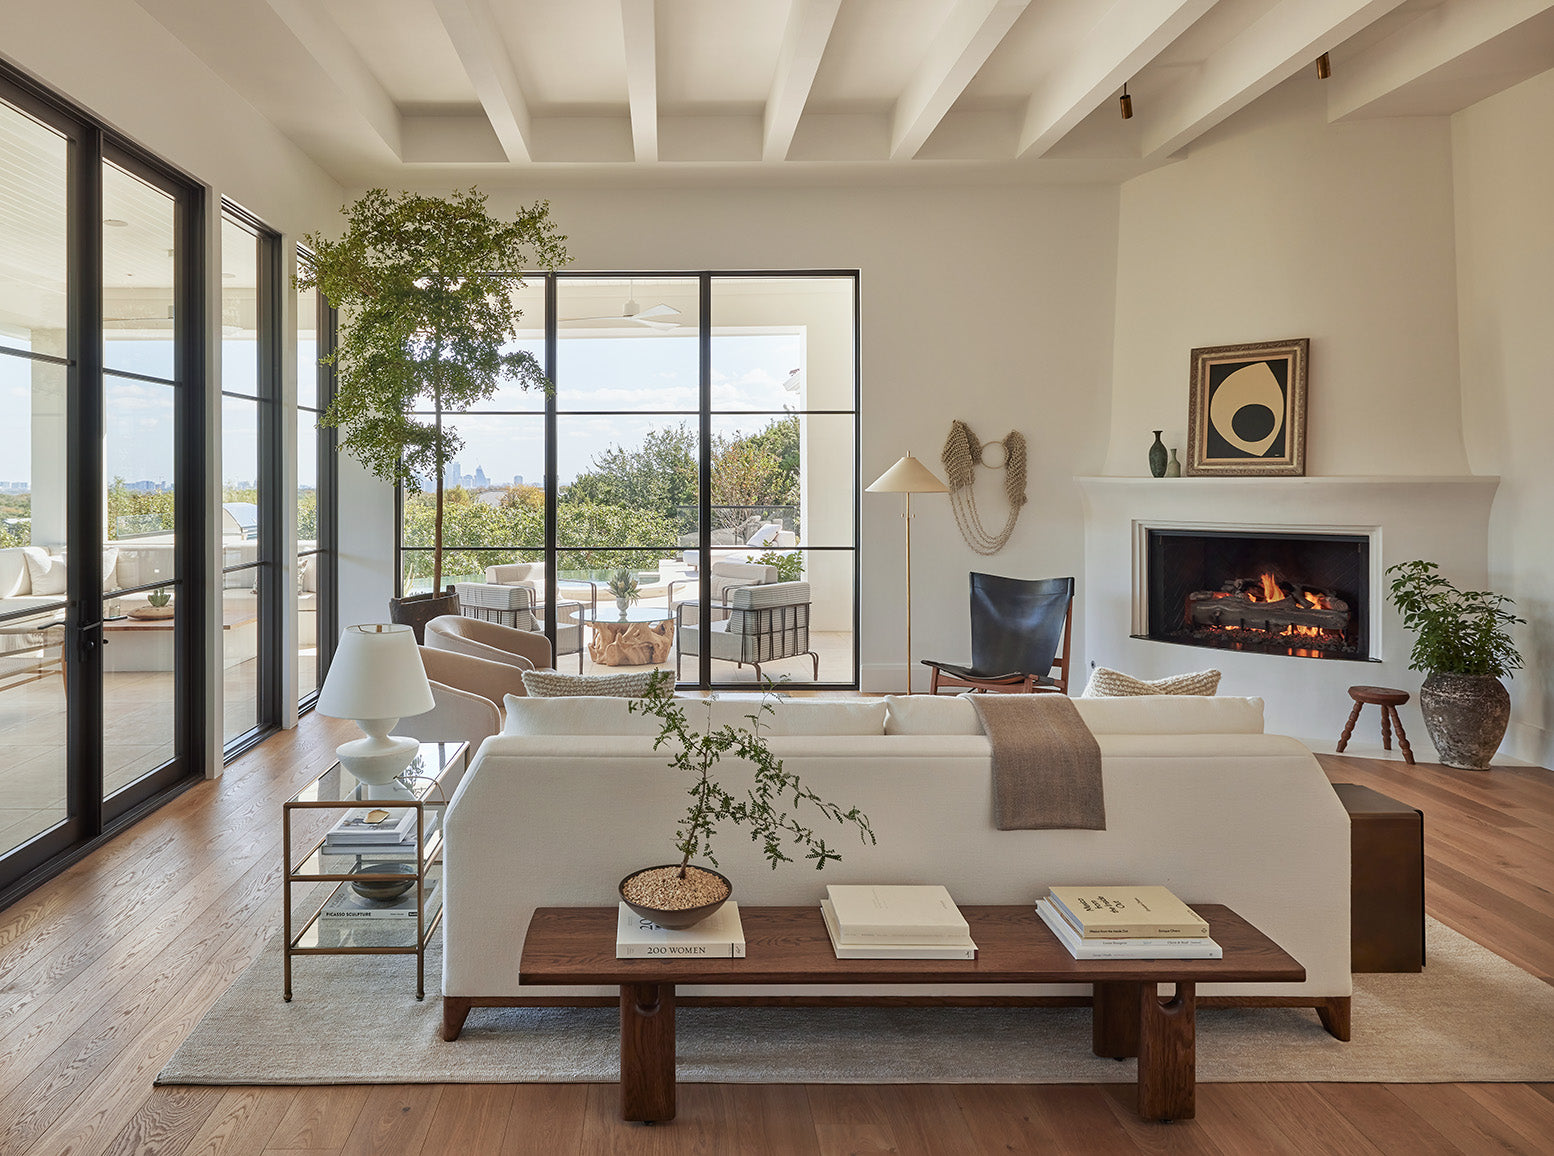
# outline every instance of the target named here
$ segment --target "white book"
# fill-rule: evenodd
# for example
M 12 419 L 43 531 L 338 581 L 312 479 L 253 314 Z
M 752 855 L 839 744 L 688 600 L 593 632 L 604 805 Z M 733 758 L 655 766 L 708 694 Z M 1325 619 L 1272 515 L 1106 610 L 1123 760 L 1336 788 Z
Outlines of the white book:
M 977 946 L 968 936 L 963 942 L 952 944 L 900 944 L 872 943 L 859 945 L 840 942 L 833 903 L 828 899 L 822 899 L 821 907 L 827 930 L 837 959 L 971 959 L 977 958 Z
M 1070 924 L 1044 898 L 1037 901 L 1036 908 L 1038 914 L 1076 960 L 1223 959 L 1223 949 L 1211 938 L 1163 939 L 1121 939 L 1087 940 L 1080 938 Z
M 935 885 L 827 885 L 828 897 L 833 906 L 841 944 L 847 945 L 882 943 L 894 945 L 962 945 L 970 939 L 969 926 L 944 887 Z
M 361 842 L 376 843 L 415 841 L 416 811 L 411 807 L 396 808 L 360 808 L 349 811 L 326 832 L 325 843 L 330 846 Z
M 616 958 L 745 958 L 746 944 L 736 901 L 726 901 L 715 913 L 690 928 L 682 930 L 665 929 L 638 915 L 623 902 L 619 904 Z
M 390 901 L 370 900 L 357 894 L 347 885 L 343 885 L 331 896 L 322 909 L 321 918 L 338 919 L 415 919 L 417 915 L 417 897 L 414 889 Z M 435 884 L 427 893 L 427 911 L 433 911 L 436 891 Z

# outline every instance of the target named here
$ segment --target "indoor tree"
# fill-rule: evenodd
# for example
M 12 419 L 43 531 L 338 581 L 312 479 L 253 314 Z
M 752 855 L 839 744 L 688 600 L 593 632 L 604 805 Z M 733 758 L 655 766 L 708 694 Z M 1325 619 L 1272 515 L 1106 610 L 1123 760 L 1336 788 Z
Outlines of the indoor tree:
M 441 590 L 445 470 L 463 444 L 443 419 L 493 395 L 501 381 L 513 380 L 523 389 L 550 387 L 534 355 L 513 347 L 521 314 L 513 299 L 524 270 L 553 269 L 566 261 L 565 237 L 554 230 L 547 200 L 519 208 L 513 220 L 496 219 L 486 209 L 486 197 L 474 189 L 437 197 L 372 188 L 346 209 L 347 228 L 336 241 L 312 233 L 303 239 L 313 253 L 312 261 L 299 267 L 298 288 L 316 288 L 342 313 L 337 346 L 327 361 L 335 367 L 336 392 L 319 423 L 340 430 L 340 445 L 377 476 L 414 492 L 428 479 L 434 488 L 433 595 Z M 417 408 L 430 412 L 430 418 L 416 417 Z

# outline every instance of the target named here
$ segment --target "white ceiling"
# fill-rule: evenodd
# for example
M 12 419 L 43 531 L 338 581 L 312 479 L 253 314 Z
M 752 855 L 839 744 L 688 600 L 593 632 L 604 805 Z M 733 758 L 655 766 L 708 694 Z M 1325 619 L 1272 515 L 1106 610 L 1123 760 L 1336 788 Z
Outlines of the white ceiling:
M 991 179 L 1062 179 L 1066 173 L 1126 175 L 1160 163 L 1291 76 L 1314 78 L 1315 57 L 1330 52 L 1334 77 L 1325 83 L 1331 118 L 1448 114 L 1554 65 L 1554 0 L 226 0 L 137 0 L 163 25 L 342 183 L 533 173 L 547 178 L 755 176 L 876 173 L 888 177 L 964 172 Z M 1122 125 L 1115 100 L 1125 81 L 1134 97 L 1136 117 Z

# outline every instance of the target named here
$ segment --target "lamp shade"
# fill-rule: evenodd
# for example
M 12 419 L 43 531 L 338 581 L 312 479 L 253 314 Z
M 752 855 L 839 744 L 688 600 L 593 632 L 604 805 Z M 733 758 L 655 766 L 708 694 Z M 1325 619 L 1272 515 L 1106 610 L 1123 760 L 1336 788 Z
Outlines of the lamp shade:
M 434 708 L 435 703 L 413 633 L 408 625 L 379 624 L 350 626 L 343 631 L 315 708 L 323 715 L 347 719 L 394 719 L 421 714 Z
M 948 492 L 947 486 L 914 456 L 909 453 L 901 458 L 865 489 L 869 492 L 917 493 L 928 492 Z

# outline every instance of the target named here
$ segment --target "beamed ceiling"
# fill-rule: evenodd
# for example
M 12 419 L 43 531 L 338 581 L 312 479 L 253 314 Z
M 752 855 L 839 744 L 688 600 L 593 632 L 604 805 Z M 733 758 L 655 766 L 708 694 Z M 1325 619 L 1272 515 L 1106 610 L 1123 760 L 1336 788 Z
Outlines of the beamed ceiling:
M 1131 173 L 1159 164 L 1287 79 L 1324 85 L 1330 119 L 1451 113 L 1554 65 L 1554 0 L 228 0 L 138 0 L 141 5 L 336 178 L 347 184 L 473 174 L 628 175 L 651 179 L 680 174 L 878 174 L 887 178 L 961 172 L 1016 180 Z M 1123 122 L 1116 98 L 1127 81 L 1137 115 Z M 1313 62 L 1330 53 L 1333 77 L 1318 82 Z

